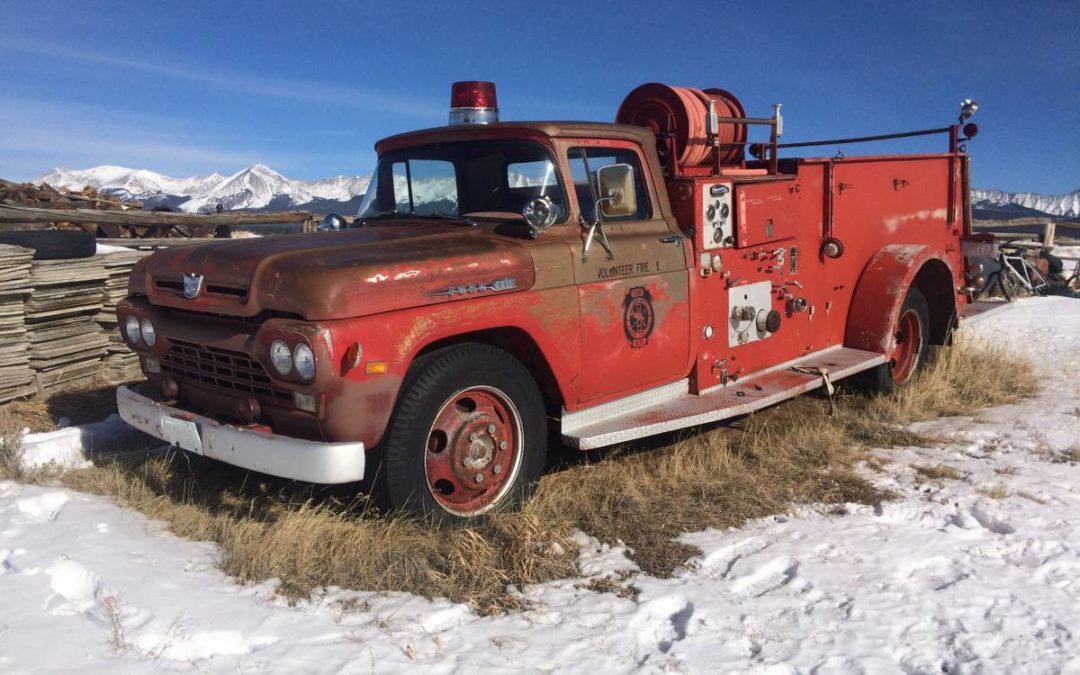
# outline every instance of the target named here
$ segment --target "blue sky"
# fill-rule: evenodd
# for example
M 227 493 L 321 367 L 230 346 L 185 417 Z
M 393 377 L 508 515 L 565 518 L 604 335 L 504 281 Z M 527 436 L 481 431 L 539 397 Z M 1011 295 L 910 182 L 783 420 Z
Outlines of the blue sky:
M 503 119 L 611 119 L 624 95 L 643 81 L 728 89 L 741 98 L 750 115 L 768 115 L 774 102 L 783 102 L 788 142 L 945 126 L 954 120 L 962 97 L 978 99 L 981 134 L 972 144 L 975 186 L 1060 194 L 1080 188 L 1080 2 L 789 2 L 660 2 L 621 1 L 383 2 L 64 2 L 3 0 L 5 27 L 0 54 L 0 178 L 31 179 L 53 167 L 82 168 L 105 163 L 145 168 L 177 176 L 233 171 L 259 161 L 298 179 L 369 172 L 374 162 L 373 142 L 388 134 L 445 123 L 450 82 L 462 79 L 495 80 Z M 946 149 L 943 137 L 881 146 L 850 146 L 845 153 Z

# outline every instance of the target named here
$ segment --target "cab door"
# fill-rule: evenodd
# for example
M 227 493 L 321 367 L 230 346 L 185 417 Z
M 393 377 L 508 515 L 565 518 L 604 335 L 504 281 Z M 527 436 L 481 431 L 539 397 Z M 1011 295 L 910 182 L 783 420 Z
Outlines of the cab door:
M 582 350 L 580 384 L 580 402 L 584 403 L 670 382 L 686 376 L 689 354 L 689 322 L 687 248 L 690 243 L 673 233 L 659 212 L 648 177 L 642 174 L 643 160 L 634 144 L 605 141 L 603 145 L 585 145 L 569 148 L 568 157 L 578 209 L 585 222 L 595 221 L 596 173 L 601 167 L 611 164 L 629 164 L 632 169 L 637 207 L 636 212 L 620 217 L 605 217 L 603 226 L 611 251 L 610 258 L 597 232 L 585 255 L 585 226 L 579 238 L 570 241 L 579 301 Z

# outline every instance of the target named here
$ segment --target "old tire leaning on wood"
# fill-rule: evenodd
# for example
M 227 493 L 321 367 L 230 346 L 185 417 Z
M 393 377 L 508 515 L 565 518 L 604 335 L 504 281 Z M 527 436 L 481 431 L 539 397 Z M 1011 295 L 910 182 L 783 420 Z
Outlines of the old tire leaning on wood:
M 887 362 L 867 371 L 858 377 L 857 381 L 861 388 L 871 393 L 888 393 L 909 382 L 927 360 L 929 351 L 929 307 L 925 296 L 918 288 L 910 287 L 899 312 L 894 330 L 895 347 Z
M 441 349 L 417 359 L 406 378 L 387 431 L 379 447 L 377 466 L 372 486 L 377 501 L 385 507 L 404 510 L 445 523 L 460 523 L 490 512 L 517 509 L 532 492 L 544 468 L 547 439 L 547 422 L 541 393 L 528 370 L 507 352 L 484 344 L 468 343 Z
M 50 260 L 83 258 L 96 255 L 96 239 L 91 233 L 80 231 L 60 231 L 38 230 L 36 231 L 22 231 L 0 232 L 0 244 L 12 245 L 35 250 L 34 260 Z

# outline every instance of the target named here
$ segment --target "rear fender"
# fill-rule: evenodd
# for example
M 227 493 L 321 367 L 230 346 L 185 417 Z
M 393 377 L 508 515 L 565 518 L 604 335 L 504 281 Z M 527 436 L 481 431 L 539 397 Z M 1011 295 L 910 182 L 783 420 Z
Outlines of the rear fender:
M 952 268 L 943 252 L 926 245 L 894 245 L 883 246 L 870 260 L 864 269 L 855 288 L 846 326 L 844 345 L 851 348 L 891 355 L 895 346 L 894 329 L 907 291 L 924 265 L 932 261 L 942 264 L 949 270 L 949 279 L 953 277 Z

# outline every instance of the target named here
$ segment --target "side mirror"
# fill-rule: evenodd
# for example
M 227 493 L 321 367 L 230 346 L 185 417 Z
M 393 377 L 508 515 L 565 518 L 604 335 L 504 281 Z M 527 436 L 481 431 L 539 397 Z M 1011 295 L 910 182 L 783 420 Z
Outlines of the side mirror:
M 320 222 L 317 228 L 318 231 L 333 231 L 348 229 L 348 222 L 342 216 L 332 213 L 324 217 Z
M 628 164 L 612 164 L 601 167 L 596 174 L 599 185 L 599 204 L 601 213 L 606 217 L 617 217 L 631 215 L 637 212 L 636 192 L 633 173 L 633 167 Z

